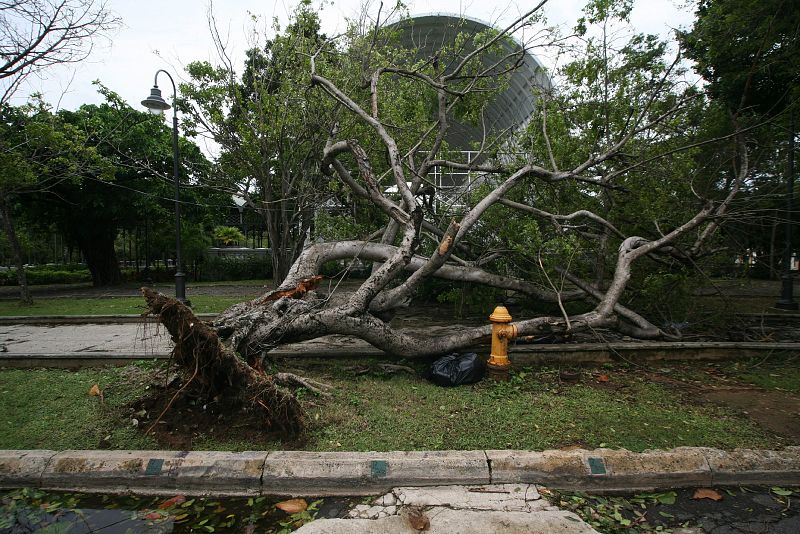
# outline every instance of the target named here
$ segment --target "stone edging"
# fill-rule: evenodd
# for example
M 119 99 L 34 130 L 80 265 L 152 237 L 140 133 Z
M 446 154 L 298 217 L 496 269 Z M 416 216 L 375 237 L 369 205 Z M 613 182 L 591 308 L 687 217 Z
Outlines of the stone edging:
M 376 495 L 398 486 L 466 485 L 516 483 L 534 483 L 557 489 L 603 492 L 635 492 L 684 487 L 744 485 L 800 485 L 800 447 L 788 447 L 782 451 L 737 449 L 732 451 L 696 447 L 682 447 L 671 450 L 635 453 L 622 449 L 524 451 L 518 450 L 389 452 L 331 452 L 275 451 L 253 452 L 98 451 L 0 450 L 0 488 L 35 487 L 51 490 L 151 494 L 278 495 L 285 496 Z

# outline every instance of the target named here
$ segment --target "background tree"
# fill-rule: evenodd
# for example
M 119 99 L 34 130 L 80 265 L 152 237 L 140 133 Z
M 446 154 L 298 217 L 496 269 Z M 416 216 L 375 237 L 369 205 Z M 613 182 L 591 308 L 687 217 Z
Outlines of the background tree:
M 38 219 L 49 224 L 56 221 L 65 238 L 80 250 L 92 275 L 93 284 L 97 287 L 121 282 L 121 274 L 115 250 L 115 241 L 120 230 L 133 228 L 147 218 L 153 230 L 152 243 L 158 243 L 160 234 L 165 233 L 165 255 L 174 253 L 174 232 L 170 223 L 173 213 L 171 197 L 174 185 L 170 176 L 172 167 L 171 132 L 159 117 L 132 109 L 112 91 L 100 88 L 108 101 L 100 105 L 85 105 L 74 111 L 61 110 L 57 116 L 66 125 L 80 133 L 86 145 L 93 147 L 111 166 L 112 174 L 105 180 L 86 173 L 76 173 L 75 180 L 59 182 L 31 199 L 29 209 L 42 215 Z M 184 208 L 182 214 L 189 225 L 202 223 L 210 229 L 215 217 L 207 217 L 209 211 L 219 213 L 222 201 L 219 196 L 198 186 L 210 170 L 209 164 L 196 145 L 184 139 L 180 139 L 182 174 L 185 178 Z
M 740 215 L 736 224 L 730 226 L 727 236 L 732 247 L 737 247 L 743 257 L 754 251 L 760 258 L 769 258 L 768 268 L 774 273 L 775 242 L 780 213 L 786 198 L 780 178 L 788 165 L 783 162 L 792 158 L 788 148 L 797 134 L 791 118 L 796 115 L 797 101 L 800 96 L 800 9 L 795 2 L 784 0 L 768 0 L 761 2 L 745 0 L 702 0 L 697 3 L 696 19 L 692 29 L 680 36 L 688 54 L 695 62 L 697 72 L 707 81 L 710 94 L 741 124 L 757 125 L 768 122 L 752 135 L 754 163 L 758 167 L 746 189 L 747 202 L 737 211 Z M 790 258 L 791 245 L 787 240 L 784 262 Z M 793 216 L 786 213 L 787 233 Z M 787 178 L 790 196 L 794 177 Z
M 2 216 L 4 230 L 12 249 L 23 302 L 32 302 L 22 261 L 22 254 L 14 223 L 14 212 L 22 205 L 27 205 L 34 195 L 54 195 L 55 191 L 68 187 L 75 187 L 85 176 L 100 181 L 108 179 L 113 172 L 110 163 L 91 146 L 84 132 L 64 121 L 61 116 L 52 114 L 46 105 L 38 100 L 32 104 L 16 108 L 6 105 L 0 106 L 0 212 Z M 52 219 L 45 218 L 46 224 L 52 223 Z
M 209 137 L 221 147 L 213 186 L 242 198 L 262 219 L 267 230 L 275 280 L 281 281 L 302 249 L 313 222 L 317 207 L 325 204 L 328 195 L 327 178 L 318 170 L 321 154 L 332 120 L 333 103 L 320 97 L 306 82 L 310 56 L 320 48 L 325 38 L 320 32 L 318 15 L 306 4 L 301 4 L 287 27 L 263 45 L 248 50 L 241 76 L 226 55 L 218 34 L 214 33 L 223 64 L 214 66 L 208 62 L 194 62 L 186 67 L 191 80 L 180 87 L 183 97 L 184 125 L 190 132 Z
M 97 39 L 116 29 L 121 21 L 108 9 L 105 0 L 15 0 L 0 3 L 0 107 L 4 115 L 8 113 L 7 103 L 29 75 L 38 73 L 54 65 L 78 62 L 87 57 Z M 19 155 L 14 146 L 5 144 L 2 148 L 3 152 L 0 173 L 0 205 L 4 230 L 12 248 L 23 302 L 30 303 L 31 299 L 22 263 L 20 246 L 15 232 L 12 211 L 13 200 L 11 196 L 19 185 L 34 178 L 29 165 Z M 5 127 L 10 123 L 4 120 Z

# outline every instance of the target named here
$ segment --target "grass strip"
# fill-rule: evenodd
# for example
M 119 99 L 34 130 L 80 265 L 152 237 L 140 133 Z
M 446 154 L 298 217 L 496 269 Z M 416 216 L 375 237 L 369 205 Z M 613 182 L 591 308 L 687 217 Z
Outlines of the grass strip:
M 634 451 L 681 446 L 776 448 L 791 444 L 791 439 L 765 430 L 741 411 L 695 398 L 703 366 L 690 370 L 684 365 L 672 368 L 668 375 L 684 374 L 691 377 L 691 390 L 683 382 L 654 382 L 649 374 L 622 365 L 585 369 L 581 383 L 569 384 L 559 380 L 559 369 L 543 367 L 516 372 L 509 382 L 496 383 L 486 380 L 474 385 L 451 388 L 436 387 L 414 374 L 385 372 L 378 360 L 303 360 L 283 362 L 280 367 L 336 386 L 332 399 L 323 399 L 301 389 L 300 396 L 310 415 L 310 434 L 305 449 L 324 451 L 361 451 L 477 449 L 547 449 L 573 446 L 625 448 Z M 156 363 L 149 363 L 117 368 L 87 369 L 75 372 L 60 370 L 0 370 L 0 449 L 46 448 L 51 449 L 97 448 L 101 440 L 114 449 L 147 449 L 162 448 L 135 428 L 132 419 L 139 417 L 125 406 L 137 397 L 148 394 L 149 385 L 153 383 Z M 286 448 L 278 441 L 253 442 L 234 437 L 215 439 L 204 436 L 201 427 L 191 441 L 194 450 L 264 450 Z M 768 368 L 750 368 L 747 383 L 756 382 L 755 377 L 777 373 L 773 364 Z M 87 395 L 93 383 L 104 391 L 104 400 Z M 222 417 L 218 425 L 231 425 L 231 437 L 241 433 Z M 739 368 L 726 378 L 727 383 L 743 371 Z
M 21 305 L 18 301 L 0 300 L 0 316 L 38 316 L 61 315 L 101 315 L 140 314 L 146 311 L 144 299 L 140 297 L 109 297 L 105 298 L 37 298 L 32 306 Z M 235 296 L 222 296 L 194 295 L 190 297 L 194 313 L 219 313 L 231 305 L 243 301 L 247 297 Z

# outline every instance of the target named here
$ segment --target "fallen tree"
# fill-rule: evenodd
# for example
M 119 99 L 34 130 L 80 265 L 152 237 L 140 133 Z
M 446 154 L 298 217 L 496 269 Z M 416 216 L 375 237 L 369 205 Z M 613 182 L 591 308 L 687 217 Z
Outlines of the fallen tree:
M 391 354 L 413 357 L 442 354 L 487 340 L 489 325 L 432 336 L 396 330 L 389 322 L 397 311 L 408 306 L 426 280 L 433 277 L 514 291 L 528 298 L 557 303 L 583 298 L 595 300 L 596 307 L 581 314 L 538 317 L 516 323 L 520 337 L 609 327 L 639 338 L 670 338 L 676 334 L 658 327 L 620 302 L 635 265 L 644 257 L 656 262 L 686 264 L 703 255 L 749 172 L 744 135 L 733 132 L 726 137 L 734 146 L 727 163 L 726 181 L 710 189 L 714 196 L 688 198 L 696 210 L 674 207 L 689 216 L 666 231 L 654 221 L 655 237 L 632 235 L 595 211 L 581 208 L 570 213 L 553 212 L 509 199 L 511 192 L 537 184 L 580 191 L 589 205 L 594 197 L 605 195 L 623 200 L 641 167 L 667 156 L 653 152 L 697 140 L 697 130 L 663 133 L 709 104 L 693 89 L 678 90 L 677 58 L 669 64 L 656 56 L 640 84 L 626 91 L 650 91 L 621 97 L 631 104 L 619 132 L 593 133 L 582 125 L 578 137 L 594 136 L 584 159 L 567 167 L 559 163 L 549 133 L 548 101 L 555 102 L 558 95 L 541 93 L 543 104 L 526 131 L 537 131 L 545 149 L 508 157 L 502 151 L 516 152 L 521 146 L 483 138 L 487 156 L 466 163 L 447 158 L 446 141 L 456 104 L 488 89 L 480 83 L 507 75 L 519 67 L 519 56 L 529 51 L 523 47 L 498 59 L 496 45 L 526 24 L 541 5 L 482 43 L 453 52 L 448 69 L 440 70 L 430 61 L 418 61 L 415 68 L 379 64 L 365 78 L 370 81 L 368 91 L 349 95 L 328 77 L 316 72 L 312 57 L 310 82 L 349 112 L 355 124 L 369 130 L 370 139 L 341 138 L 343 126 L 334 127 L 323 154 L 322 171 L 348 188 L 351 194 L 377 206 L 385 216 L 383 228 L 373 240 L 355 240 L 313 244 L 305 249 L 277 290 L 252 301 L 233 306 L 216 318 L 213 326 L 230 347 L 246 357 L 279 345 L 334 334 L 354 335 Z M 585 280 L 562 265 L 542 266 L 542 273 L 556 272 L 573 287 L 569 291 L 493 271 L 491 262 L 480 258 L 496 258 L 502 251 L 474 253 L 477 244 L 469 238 L 484 223 L 489 210 L 500 206 L 514 213 L 508 217 L 525 217 L 553 225 L 557 233 L 571 233 L 582 239 L 619 240 L 611 275 L 599 285 Z M 428 92 L 437 98 L 435 120 L 421 129 L 418 137 L 408 140 L 406 130 L 401 132 L 405 146 L 401 147 L 390 119 L 380 115 L 381 102 L 394 98 L 392 79 L 411 80 L 420 94 Z M 356 259 L 374 262 L 373 272 L 343 304 L 334 305 L 311 290 L 294 299 L 287 295 L 317 276 L 326 261 Z M 481 176 L 481 191 L 469 191 L 468 206 L 445 228 L 438 224 L 443 215 L 426 205 L 421 191 L 432 186 L 429 175 L 434 168 L 441 172 L 456 170 Z M 369 154 L 366 145 L 379 142 L 382 153 Z M 660 171 L 651 164 L 644 172 Z M 607 109 L 620 104 L 605 101 Z M 642 153 L 637 159 L 630 150 Z M 435 238 L 433 246 L 424 239 Z
M 489 132 L 476 143 L 478 155 L 466 162 L 453 157 L 447 139 L 454 124 L 471 120 L 480 125 L 485 105 L 520 67 L 531 45 L 508 40 L 534 19 L 544 2 L 503 29 L 465 37 L 431 57 L 374 52 L 374 43 L 383 42 L 380 26 L 341 54 L 364 54 L 351 63 L 363 67 L 364 84 L 355 87 L 315 68 L 315 56 L 309 58 L 309 82 L 344 112 L 323 150 L 321 171 L 353 197 L 378 209 L 384 215 L 370 238 L 318 243 L 305 248 L 277 289 L 253 300 L 229 307 L 203 333 L 203 343 L 171 327 L 181 365 L 189 372 L 201 362 L 204 383 L 221 385 L 235 376 L 236 386 L 255 391 L 266 386 L 262 375 L 254 375 L 242 361 L 253 361 L 278 345 L 334 334 L 354 335 L 391 354 L 414 358 L 442 354 L 487 341 L 490 325 L 427 334 L 396 329 L 391 317 L 410 304 L 428 279 L 435 278 L 494 287 L 529 299 L 557 304 L 560 313 L 515 322 L 519 337 L 610 328 L 642 339 L 675 338 L 679 333 L 663 328 L 624 304 L 623 296 L 636 267 L 646 262 L 663 271 L 694 264 L 714 247 L 714 238 L 750 173 L 745 134 L 736 116 L 720 118 L 713 111 L 714 103 L 682 81 L 678 57 L 666 62 L 664 44 L 633 35 L 625 47 L 612 48 L 605 38 L 587 38 L 586 56 L 566 69 L 559 92 L 539 87 L 537 108 L 525 127 L 516 132 Z M 314 290 L 323 263 L 336 260 L 373 262 L 372 272 L 344 302 L 336 302 Z M 463 189 L 447 211 L 430 202 L 430 194 L 443 195 L 431 177 L 432 171 L 468 174 L 477 186 Z M 435 102 L 433 117 L 416 125 L 415 133 L 392 111 L 401 101 Z M 533 241 L 538 251 L 496 237 L 515 224 L 527 224 L 533 234 L 550 236 Z M 563 259 L 578 242 L 595 257 L 578 269 Z M 564 304 L 577 298 L 595 303 L 587 312 L 569 314 Z M 515 255 L 537 266 L 534 277 L 505 260 Z M 656 176 L 662 183 L 658 202 L 643 200 Z M 606 12 L 591 13 L 603 33 L 614 15 Z M 699 146 L 717 150 L 709 161 L 697 161 Z M 725 126 L 707 129 L 698 116 L 706 114 Z M 630 203 L 640 212 L 633 219 L 618 207 Z M 317 53 L 335 53 L 334 43 L 328 42 Z M 292 403 L 276 398 L 279 406 L 294 409 Z M 220 359 L 219 377 L 214 376 L 214 359 Z M 541 252 L 557 245 L 561 248 L 544 256 Z M 512 236 L 524 244 L 529 234 Z

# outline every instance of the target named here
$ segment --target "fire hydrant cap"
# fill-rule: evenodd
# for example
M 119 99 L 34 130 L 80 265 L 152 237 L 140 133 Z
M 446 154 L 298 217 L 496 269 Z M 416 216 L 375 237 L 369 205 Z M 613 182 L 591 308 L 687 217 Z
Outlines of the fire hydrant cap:
M 489 321 L 497 323 L 507 323 L 512 321 L 512 317 L 505 306 L 497 306 L 493 312 L 489 317 Z

